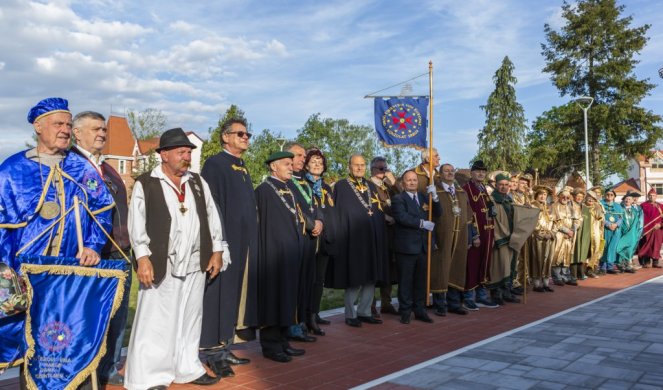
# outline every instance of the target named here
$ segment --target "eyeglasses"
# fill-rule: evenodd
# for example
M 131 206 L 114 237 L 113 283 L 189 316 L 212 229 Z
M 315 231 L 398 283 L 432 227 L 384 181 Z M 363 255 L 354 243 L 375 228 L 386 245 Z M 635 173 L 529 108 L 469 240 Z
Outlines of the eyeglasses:
M 252 134 L 248 132 L 240 131 L 237 131 L 233 132 L 229 132 L 226 134 L 235 134 L 240 138 L 247 137 L 247 139 L 250 139 L 252 136 Z
M 375 169 L 377 171 L 382 172 L 386 172 L 388 171 L 388 167 L 384 166 L 379 166 L 372 168 Z

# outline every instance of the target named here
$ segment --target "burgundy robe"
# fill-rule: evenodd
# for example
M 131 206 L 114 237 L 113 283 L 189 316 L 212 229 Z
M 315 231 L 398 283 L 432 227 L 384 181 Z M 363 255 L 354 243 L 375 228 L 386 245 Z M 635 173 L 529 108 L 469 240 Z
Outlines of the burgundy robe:
M 470 246 L 467 256 L 467 268 L 465 289 L 468 290 L 476 288 L 481 284 L 487 283 L 490 275 L 487 275 L 491 259 L 494 240 L 494 223 L 491 214 L 491 210 L 492 202 L 484 186 L 478 184 L 473 181 L 468 181 L 463 187 L 468 196 L 470 206 L 473 212 L 477 230 L 479 233 L 481 244 L 479 247 Z
M 654 259 L 659 259 L 661 247 L 663 243 L 663 229 L 654 229 L 655 225 L 659 224 L 663 225 L 663 209 L 662 205 L 656 202 L 645 202 L 640 205 L 643 211 L 644 221 L 643 235 L 640 241 L 640 246 L 638 252 L 638 256 L 640 259 L 647 257 Z

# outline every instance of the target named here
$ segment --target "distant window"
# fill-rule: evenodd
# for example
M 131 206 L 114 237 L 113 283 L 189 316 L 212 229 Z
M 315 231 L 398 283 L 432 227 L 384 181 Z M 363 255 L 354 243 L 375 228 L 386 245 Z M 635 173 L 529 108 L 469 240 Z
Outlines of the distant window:
M 656 171 L 663 172 L 663 161 L 656 161 L 652 162 L 652 171 Z
M 663 184 L 653 184 L 651 185 L 656 191 L 657 195 L 663 195 Z
M 119 174 L 126 174 L 126 161 L 122 160 L 119 160 L 119 164 L 118 168 Z

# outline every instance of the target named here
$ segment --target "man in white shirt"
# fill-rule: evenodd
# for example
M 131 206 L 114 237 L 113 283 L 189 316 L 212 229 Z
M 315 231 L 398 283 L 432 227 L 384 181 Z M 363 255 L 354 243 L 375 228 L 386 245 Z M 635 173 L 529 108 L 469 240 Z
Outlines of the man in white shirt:
M 137 276 L 141 284 L 128 354 L 125 387 L 129 389 L 165 389 L 172 383 L 188 383 L 210 386 L 220 379 L 208 375 L 198 357 L 202 318 L 202 306 L 206 274 L 211 280 L 231 262 L 224 239 L 219 215 L 207 183 L 198 175 L 188 171 L 191 160 L 191 152 L 196 146 L 190 142 L 181 128 L 167 130 L 161 137 L 157 150 L 163 163 L 150 172 L 140 176 L 134 186 L 129 212 L 129 232 L 136 259 Z

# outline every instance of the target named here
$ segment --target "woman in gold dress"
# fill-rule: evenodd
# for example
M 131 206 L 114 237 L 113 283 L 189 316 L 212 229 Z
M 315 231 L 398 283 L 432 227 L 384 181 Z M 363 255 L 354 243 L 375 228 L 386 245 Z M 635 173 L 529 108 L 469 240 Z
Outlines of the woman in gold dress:
M 534 200 L 531 205 L 540 209 L 538 221 L 532 237 L 529 241 L 530 254 L 529 258 L 530 262 L 529 270 L 533 285 L 533 290 L 537 292 L 554 291 L 549 285 L 551 270 L 552 251 L 554 243 L 555 235 L 553 231 L 553 221 L 548 208 L 547 197 L 553 192 L 550 188 L 543 186 L 535 186 L 533 190 L 534 192 Z

